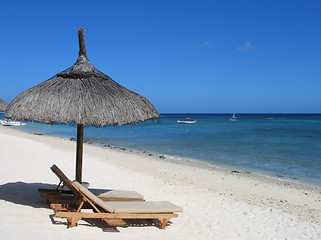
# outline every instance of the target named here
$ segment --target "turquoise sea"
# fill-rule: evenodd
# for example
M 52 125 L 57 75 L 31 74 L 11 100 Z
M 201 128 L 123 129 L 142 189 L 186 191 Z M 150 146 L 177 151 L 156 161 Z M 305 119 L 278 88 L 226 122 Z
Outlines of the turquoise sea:
M 132 125 L 99 127 L 85 127 L 85 140 L 91 142 L 150 153 L 164 156 L 168 159 L 181 159 L 204 163 L 211 166 L 231 168 L 240 171 L 244 171 L 296 182 L 312 184 L 321 187 L 321 114 L 236 114 L 237 121 L 229 121 L 230 114 L 162 114 L 157 121 L 148 121 Z M 21 130 L 32 133 L 51 135 L 72 138 L 76 138 L 76 128 L 74 124 L 68 125 L 57 124 L 49 125 L 28 122 L 26 126 L 18 128 Z M 183 120 L 187 117 L 198 120 L 196 124 L 178 124 L 176 120 Z M 0 117 L 3 120 L 3 113 Z

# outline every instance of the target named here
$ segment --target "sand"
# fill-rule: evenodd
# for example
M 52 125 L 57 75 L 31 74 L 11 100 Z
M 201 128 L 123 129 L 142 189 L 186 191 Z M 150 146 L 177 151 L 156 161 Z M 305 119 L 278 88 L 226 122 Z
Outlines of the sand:
M 67 139 L 23 133 L 13 128 L 0 127 L 0 163 L 0 239 L 153 239 L 199 239 L 321 239 L 321 192 L 320 188 L 295 184 L 288 182 L 256 176 L 252 174 L 233 172 L 227 169 L 212 169 L 190 164 L 182 164 L 174 159 L 161 159 L 157 156 L 150 156 L 134 152 L 106 148 L 85 144 L 84 151 L 83 180 L 90 182 L 90 187 L 134 190 L 144 195 L 146 200 L 166 200 L 184 208 L 178 218 L 174 218 L 166 229 L 162 230 L 150 224 L 144 226 L 144 222 L 134 222 L 126 227 L 117 227 L 117 232 L 98 221 L 80 221 L 76 228 L 67 228 L 65 219 L 56 218 L 46 201 L 39 198 L 37 187 L 50 187 L 58 183 L 58 178 L 48 169 L 54 164 L 60 167 L 70 179 L 74 177 L 75 157 L 75 142 Z

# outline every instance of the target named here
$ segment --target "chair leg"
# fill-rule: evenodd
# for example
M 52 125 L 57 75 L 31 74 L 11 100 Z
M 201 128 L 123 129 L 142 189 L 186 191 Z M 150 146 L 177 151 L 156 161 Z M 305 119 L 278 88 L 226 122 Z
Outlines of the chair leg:
M 69 223 L 69 227 L 71 228 L 76 226 L 78 221 L 81 220 L 81 217 L 69 217 L 71 218 L 67 218 L 67 219 Z
M 162 218 L 158 220 L 161 222 L 161 227 L 159 228 L 164 229 L 165 229 L 167 224 L 170 219 L 168 218 Z

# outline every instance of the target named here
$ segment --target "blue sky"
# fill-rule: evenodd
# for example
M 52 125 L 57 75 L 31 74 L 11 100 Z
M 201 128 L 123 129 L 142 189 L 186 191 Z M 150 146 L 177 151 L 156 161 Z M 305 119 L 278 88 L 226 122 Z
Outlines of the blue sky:
M 71 66 L 76 62 L 78 54 L 78 28 L 85 28 L 86 47 L 89 60 L 97 68 L 111 77 L 121 85 L 146 97 L 162 113 L 301 113 L 321 113 L 321 1 L 315 0 L 219 0 L 206 1 L 198 0 L 158 0 L 52 1 L 34 1 L 2 1 L 0 12 L 1 35 L 0 39 L 1 53 L 0 61 L 1 75 L 1 85 L 0 98 L 8 102 L 12 101 L 16 95 L 48 79 L 57 73 Z

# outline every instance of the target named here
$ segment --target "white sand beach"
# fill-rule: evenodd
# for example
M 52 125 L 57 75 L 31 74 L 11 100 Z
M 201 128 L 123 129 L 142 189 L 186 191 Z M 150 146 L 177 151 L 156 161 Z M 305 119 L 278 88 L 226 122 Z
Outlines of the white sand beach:
M 262 178 L 250 174 L 202 168 L 186 164 L 180 164 L 155 157 L 121 150 L 113 150 L 86 144 L 84 148 L 83 180 L 88 181 L 93 188 L 107 188 L 133 190 L 143 194 L 146 200 L 167 200 L 185 209 L 177 218 L 173 218 L 164 231 L 155 226 L 135 224 L 125 227 L 117 227 L 117 231 L 108 231 L 103 222 L 94 225 L 89 221 L 79 221 L 78 226 L 73 228 L 67 228 L 66 219 L 55 218 L 48 202 L 40 198 L 36 188 L 52 186 L 58 183 L 58 179 L 49 169 L 54 163 L 61 168 L 69 178 L 74 179 L 75 155 L 75 142 L 67 139 L 23 133 L 12 128 L 0 127 L 0 163 L 0 239 L 140 239 L 176 239 L 196 239 L 200 240 L 225 239 L 321 239 L 321 189 L 296 185 L 291 183 Z

